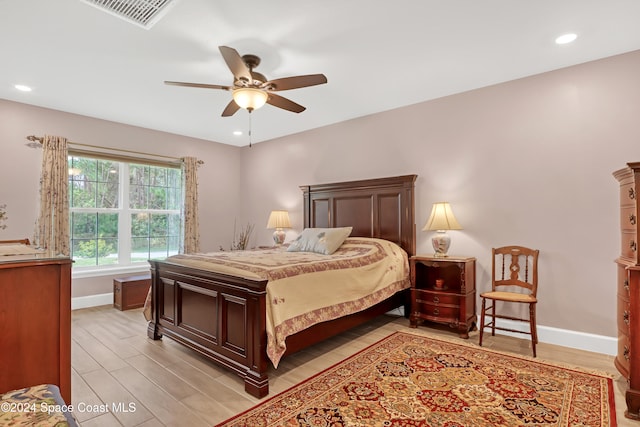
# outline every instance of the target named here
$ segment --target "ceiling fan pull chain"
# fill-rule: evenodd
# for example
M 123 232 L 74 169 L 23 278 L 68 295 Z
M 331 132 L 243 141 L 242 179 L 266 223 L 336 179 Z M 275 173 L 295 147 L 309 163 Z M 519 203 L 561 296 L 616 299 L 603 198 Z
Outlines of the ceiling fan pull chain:
M 248 130 L 249 138 L 249 147 L 252 147 L 252 121 L 251 116 L 252 118 L 251 111 L 249 111 L 249 132 Z

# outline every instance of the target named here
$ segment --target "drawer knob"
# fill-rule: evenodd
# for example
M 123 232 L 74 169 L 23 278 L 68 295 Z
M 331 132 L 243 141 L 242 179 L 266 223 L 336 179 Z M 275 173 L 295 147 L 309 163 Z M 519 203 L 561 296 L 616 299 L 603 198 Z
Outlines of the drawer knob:
M 439 314 L 439 309 L 437 308 L 436 307 L 433 311 L 433 315 L 436 316 L 440 315 Z
M 623 317 L 624 323 L 628 326 L 629 324 L 629 320 L 630 316 L 629 311 L 624 310 Z
M 631 250 L 635 252 L 637 249 L 637 243 L 633 240 L 631 240 L 629 246 Z
M 635 214 L 630 214 L 629 217 L 629 221 L 631 225 L 636 225 L 636 218 Z
M 433 301 L 434 303 L 438 304 L 439 302 L 440 301 L 438 296 L 434 296 Z
M 630 351 L 627 345 L 625 345 L 624 348 L 623 355 L 625 359 L 626 360 L 628 361 L 630 357 Z
M 635 199 L 636 195 L 635 193 L 635 189 L 634 188 L 630 188 L 628 194 L 628 195 L 630 199 Z

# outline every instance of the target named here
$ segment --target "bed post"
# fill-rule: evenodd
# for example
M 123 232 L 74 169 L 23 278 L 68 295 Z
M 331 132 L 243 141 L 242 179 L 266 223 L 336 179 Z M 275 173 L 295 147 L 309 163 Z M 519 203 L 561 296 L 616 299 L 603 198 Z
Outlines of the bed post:
M 157 286 L 157 271 L 155 262 L 150 260 L 151 282 L 151 290 L 150 288 L 151 296 L 151 319 L 148 323 L 147 332 L 148 337 L 154 340 L 158 340 L 162 338 L 162 334 L 159 333 L 157 323 L 159 311 L 159 286 Z
M 264 292 L 247 298 L 247 322 L 249 346 L 247 349 L 248 365 L 248 369 L 244 377 L 245 391 L 255 397 L 260 398 L 264 397 L 269 393 L 268 362 L 266 355 L 267 349 L 266 320 L 266 316 L 261 316 L 262 313 L 266 313 L 266 292 Z
M 310 196 L 310 186 L 302 186 L 298 187 L 303 191 L 303 228 L 306 228 L 310 227 L 311 221 L 310 217 L 312 210 L 310 205 L 311 201 Z

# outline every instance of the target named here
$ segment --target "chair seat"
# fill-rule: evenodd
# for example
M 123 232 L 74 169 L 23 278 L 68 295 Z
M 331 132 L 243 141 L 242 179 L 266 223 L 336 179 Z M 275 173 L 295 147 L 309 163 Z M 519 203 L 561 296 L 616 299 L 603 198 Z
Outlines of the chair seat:
M 479 295 L 483 298 L 486 298 L 494 300 L 513 302 L 526 303 L 537 303 L 537 298 L 531 295 L 500 291 L 493 291 L 491 292 L 486 292 Z

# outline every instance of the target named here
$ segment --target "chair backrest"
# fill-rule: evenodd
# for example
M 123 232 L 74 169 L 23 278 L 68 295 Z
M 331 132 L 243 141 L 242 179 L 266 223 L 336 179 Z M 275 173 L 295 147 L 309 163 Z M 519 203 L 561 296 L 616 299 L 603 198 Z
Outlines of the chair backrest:
M 539 250 L 536 250 L 520 246 L 506 246 L 492 249 L 493 259 L 492 290 L 496 291 L 500 287 L 506 287 L 508 286 L 521 288 L 524 291 L 528 291 L 532 296 L 536 297 L 538 284 L 538 270 L 537 272 Z

